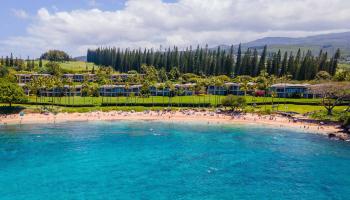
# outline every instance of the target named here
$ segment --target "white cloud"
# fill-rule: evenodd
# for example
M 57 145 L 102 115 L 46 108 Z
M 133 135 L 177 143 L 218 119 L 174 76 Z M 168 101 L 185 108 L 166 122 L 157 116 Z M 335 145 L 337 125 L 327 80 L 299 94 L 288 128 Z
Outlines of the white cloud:
M 27 19 L 29 16 L 25 10 L 21 9 L 12 9 L 13 14 L 18 18 L 23 19 Z
M 129 47 L 135 48 L 142 47 L 154 47 L 176 45 L 183 47 L 190 45 L 205 44 L 214 45 L 244 42 L 267 36 L 305 36 L 319 33 L 334 32 L 342 30 L 350 30 L 350 0 L 254 0 L 180 0 L 175 3 L 165 3 L 160 0 L 128 0 L 122 10 L 110 11 L 104 11 L 97 9 L 49 12 L 45 7 L 37 11 L 36 20 L 28 26 L 26 37 L 14 37 L 1 42 L 4 46 L 24 51 L 31 55 L 37 55 L 46 49 L 57 48 L 69 51 L 72 55 L 84 55 L 88 47 L 108 46 Z

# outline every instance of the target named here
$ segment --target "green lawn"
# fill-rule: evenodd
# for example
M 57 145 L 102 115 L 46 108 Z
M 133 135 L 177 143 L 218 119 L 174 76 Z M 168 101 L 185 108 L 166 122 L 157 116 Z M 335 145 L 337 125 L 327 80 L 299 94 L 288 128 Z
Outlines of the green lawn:
M 166 106 L 164 107 L 155 107 L 133 106 L 104 106 L 82 107 L 75 107 L 53 106 L 47 105 L 45 106 L 39 105 L 15 104 L 14 103 L 14 107 L 18 106 L 23 108 L 30 112 L 38 112 L 44 107 L 52 109 L 61 112 L 80 112 L 103 111 L 109 111 L 118 110 L 129 111 L 133 110 L 137 111 L 152 110 L 161 110 L 165 108 L 170 108 Z M 285 104 L 278 104 L 280 105 L 275 105 L 272 109 L 272 105 L 261 105 L 253 107 L 254 106 L 247 106 L 246 109 L 247 112 L 256 112 L 267 113 L 273 111 L 292 112 L 296 112 L 302 114 L 315 112 L 318 113 L 325 113 L 324 107 L 320 106 L 305 105 Z M 348 107 L 344 106 L 339 106 L 334 109 L 334 113 L 339 113 L 344 111 Z M 178 110 L 184 107 L 172 107 L 171 110 Z M 8 106 L 8 104 L 0 104 L 0 106 Z M 213 110 L 216 108 L 206 108 Z
M 80 96 L 72 97 L 64 97 L 60 98 L 56 97 L 40 97 L 36 99 L 35 97 L 30 97 L 29 102 L 36 102 L 51 103 L 65 105 L 93 105 L 98 106 L 103 103 L 116 104 L 127 104 L 131 103 L 136 104 L 164 104 L 165 106 L 169 104 L 180 106 L 183 104 L 204 104 L 209 103 L 213 106 L 220 104 L 222 99 L 226 97 L 223 96 L 211 95 L 207 95 L 203 96 L 185 96 L 165 97 L 157 96 L 145 98 L 139 97 L 78 97 Z M 279 98 L 274 98 L 273 100 L 274 104 L 295 103 L 295 104 L 310 103 L 318 104 L 321 101 L 318 99 L 301 99 Z M 247 103 L 260 103 L 265 102 L 272 105 L 272 97 L 257 97 L 247 96 Z
M 206 108 L 211 109 L 215 109 L 218 104 L 221 105 L 221 99 L 226 97 L 222 96 L 207 95 L 205 96 L 178 96 L 170 98 L 168 97 L 162 97 L 158 96 L 146 98 L 136 97 L 64 97 L 60 98 L 56 97 L 55 98 L 47 97 L 38 98 L 32 97 L 29 98 L 29 104 L 24 104 L 20 105 L 30 110 L 38 112 L 42 107 L 56 108 L 62 112 L 82 112 L 99 111 L 122 110 L 133 110 L 137 111 L 150 110 L 160 110 L 164 108 L 180 109 L 187 105 L 184 104 L 192 104 L 188 106 L 198 108 L 204 104 L 211 104 Z M 272 107 L 272 97 L 259 97 L 255 98 L 247 95 L 247 101 L 250 105 L 246 107 L 246 112 L 255 112 L 268 113 L 272 111 L 277 111 L 296 112 L 302 114 L 316 112 L 320 111 L 324 113 L 325 109 L 320 104 L 320 99 L 293 99 L 273 98 L 274 104 Z M 334 109 L 337 113 L 345 110 L 347 106 L 339 106 Z M 44 103 L 47 105 L 28 105 L 35 102 L 39 103 Z M 108 106 L 102 106 L 103 103 L 108 103 Z M 266 105 L 258 104 L 265 101 Z M 79 107 L 68 107 L 70 106 L 81 106 Z M 57 106 L 52 106 L 51 104 L 55 104 Z M 252 104 L 256 101 L 256 105 Z M 156 104 L 155 107 L 151 105 Z M 7 105 L 5 104 L 0 104 L 1 105 Z M 310 105 L 311 103 L 315 105 Z
M 350 63 L 340 63 L 338 68 L 340 69 L 349 70 L 350 70 Z
M 84 73 L 88 71 L 91 71 L 94 65 L 95 64 L 81 61 L 70 61 L 68 62 L 61 62 L 59 63 L 61 68 L 65 71 L 71 73 Z M 49 62 L 47 60 L 43 60 L 43 65 L 44 65 Z M 95 66 L 95 70 L 99 69 L 98 68 L 98 66 Z M 39 62 L 40 61 L 36 61 L 37 66 Z
M 274 111 L 291 112 L 296 112 L 302 114 L 315 112 L 322 111 L 320 112 L 326 111 L 324 107 L 323 106 L 313 105 L 304 105 L 286 104 L 280 104 L 273 107 L 271 106 L 273 105 L 266 105 L 268 106 L 262 105 L 255 108 L 251 107 L 246 108 L 250 111 L 256 111 L 254 112 L 264 111 L 266 106 L 266 110 Z M 343 111 L 348 107 L 344 106 L 338 106 L 334 108 L 334 111 L 339 112 Z

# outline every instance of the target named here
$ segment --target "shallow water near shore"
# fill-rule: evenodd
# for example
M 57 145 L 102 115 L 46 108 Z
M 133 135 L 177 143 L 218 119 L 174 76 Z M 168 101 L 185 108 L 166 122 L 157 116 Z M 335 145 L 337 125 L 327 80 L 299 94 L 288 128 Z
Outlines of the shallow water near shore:
M 0 199 L 142 199 L 342 199 L 347 199 L 350 195 L 350 143 L 332 141 L 323 136 L 302 133 L 268 126 L 234 125 L 208 125 L 204 123 L 181 123 L 133 121 L 119 121 L 81 122 L 53 124 L 37 124 L 0 126 Z

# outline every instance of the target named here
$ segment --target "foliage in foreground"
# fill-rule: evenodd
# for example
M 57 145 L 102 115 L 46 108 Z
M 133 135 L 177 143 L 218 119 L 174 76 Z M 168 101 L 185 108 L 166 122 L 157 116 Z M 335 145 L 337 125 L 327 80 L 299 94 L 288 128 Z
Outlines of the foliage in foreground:
M 236 111 L 238 109 L 244 109 L 247 103 L 245 97 L 229 95 L 222 99 L 222 105 L 225 107 L 230 107 L 232 111 Z
M 12 105 L 12 103 L 17 103 L 26 102 L 26 97 L 22 88 L 16 84 L 8 81 L 9 80 L 4 79 L 0 79 L 0 102 L 4 102 L 9 104 L 10 108 Z

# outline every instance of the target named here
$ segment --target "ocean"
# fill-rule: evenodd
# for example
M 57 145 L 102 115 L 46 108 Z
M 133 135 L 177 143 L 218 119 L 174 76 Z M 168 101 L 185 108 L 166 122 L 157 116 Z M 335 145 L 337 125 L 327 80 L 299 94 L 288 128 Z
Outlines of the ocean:
M 114 121 L 112 122 L 82 122 L 76 123 L 17 125 L 0 126 L 0 200 L 9 200 L 24 199 L 28 200 L 47 199 L 111 199 L 132 200 L 143 199 L 147 200 L 178 199 L 208 200 L 213 199 L 317 199 L 350 199 L 350 143 L 329 140 L 324 136 L 303 133 L 298 131 L 259 125 L 224 125 L 200 123 L 182 123 L 134 121 Z

